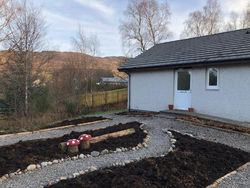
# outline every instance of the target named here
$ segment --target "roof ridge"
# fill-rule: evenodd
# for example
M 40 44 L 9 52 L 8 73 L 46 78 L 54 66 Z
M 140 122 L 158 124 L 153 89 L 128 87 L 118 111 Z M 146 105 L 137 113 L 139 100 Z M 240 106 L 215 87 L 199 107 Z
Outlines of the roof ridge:
M 177 42 L 190 40 L 203 38 L 210 37 L 217 35 L 219 35 L 229 33 L 238 32 L 244 30 L 250 30 L 250 26 L 249 28 L 237 29 L 238 30 L 227 31 L 216 33 L 208 35 L 201 36 L 188 38 L 182 39 L 178 39 L 171 41 L 169 41 L 161 43 L 156 44 L 157 47 L 157 45 L 161 45 L 163 44 Z

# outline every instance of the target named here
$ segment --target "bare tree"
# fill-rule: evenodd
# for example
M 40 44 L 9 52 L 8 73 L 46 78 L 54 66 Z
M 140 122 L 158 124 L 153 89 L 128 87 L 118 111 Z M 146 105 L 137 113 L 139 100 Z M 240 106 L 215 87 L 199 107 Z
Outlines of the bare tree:
M 245 28 L 249 28 L 250 26 L 250 4 L 249 2 L 248 6 L 245 11 L 243 15 L 242 23 L 242 27 Z
M 40 72 L 41 68 L 48 59 L 45 59 L 40 63 L 35 62 L 36 52 L 43 50 L 43 41 L 45 34 L 46 26 L 45 28 L 45 23 L 41 15 L 40 11 L 25 1 L 19 5 L 20 9 L 16 14 L 14 19 L 7 28 L 8 34 L 4 45 L 8 50 L 8 58 L 7 62 L 5 75 L 7 87 L 9 87 L 8 83 L 9 84 L 14 84 L 13 92 L 16 90 L 18 93 L 11 93 L 17 97 L 15 99 L 17 103 L 19 100 L 19 105 L 15 107 L 23 110 L 25 115 L 27 115 L 29 110 L 29 101 L 31 89 L 35 84 L 39 84 L 42 81 Z M 24 106 L 24 109 L 21 107 Z
M 236 30 L 238 29 L 249 28 L 250 26 L 250 2 L 248 6 L 242 13 L 243 14 L 239 14 L 235 12 L 231 12 L 231 15 L 229 21 L 226 23 L 225 28 L 226 31 Z
M 205 5 L 201 11 L 195 11 L 191 13 L 190 13 L 188 18 L 184 23 L 184 30 L 181 35 L 181 38 L 196 37 L 205 35 L 209 35 L 220 32 L 220 30 L 222 23 L 222 14 L 221 7 L 218 1 L 219 0 L 208 0 L 206 5 Z
M 124 14 L 124 18 L 121 22 L 120 27 L 120 32 L 122 36 L 124 46 L 127 47 L 130 52 L 136 51 L 143 52 L 154 45 L 155 45 L 166 39 L 170 36 L 170 32 L 168 26 L 170 18 L 170 12 L 167 0 L 160 4 L 155 0 L 132 0 L 128 5 L 127 9 Z
M 7 34 L 4 31 L 4 30 L 10 23 L 14 18 L 17 7 L 14 4 L 12 0 L 0 0 L 0 42 L 1 42 L 7 37 L 3 34 Z
M 88 35 L 84 32 L 83 27 L 84 26 L 79 25 L 79 27 L 78 31 L 72 41 L 74 50 L 79 53 L 74 55 L 75 56 L 70 59 L 72 65 L 74 65 L 74 67 L 78 67 L 81 71 L 81 76 L 74 79 L 77 79 L 80 84 L 84 81 L 85 85 L 84 86 L 85 94 L 89 93 L 87 92 L 92 92 L 92 84 L 93 76 L 95 69 L 94 65 L 93 67 L 94 60 L 93 56 L 96 56 L 99 52 L 99 41 L 96 35 Z
M 239 28 L 240 26 L 239 27 L 240 22 L 240 18 L 239 14 L 238 14 L 235 12 L 231 12 L 230 19 L 226 24 L 225 29 L 226 31 L 235 30 Z

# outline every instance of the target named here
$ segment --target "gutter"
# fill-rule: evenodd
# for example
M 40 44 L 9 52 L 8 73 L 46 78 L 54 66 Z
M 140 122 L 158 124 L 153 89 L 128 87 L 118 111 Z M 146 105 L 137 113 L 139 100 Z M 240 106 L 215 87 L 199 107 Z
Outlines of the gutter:
M 133 70 L 145 69 L 158 68 L 172 68 L 189 67 L 193 65 L 204 66 L 208 64 L 210 65 L 213 64 L 219 64 L 217 63 L 223 64 L 221 63 L 228 64 L 236 64 L 235 61 L 239 61 L 244 62 L 242 61 L 250 62 L 250 56 L 248 55 L 244 56 L 242 56 L 227 58 L 215 58 L 209 59 L 202 61 L 197 60 L 192 62 L 187 62 L 171 64 L 166 64 L 160 63 L 152 65 L 144 65 L 134 66 L 127 68 L 125 68 L 121 67 L 117 69 L 121 72 L 126 72 L 126 73 Z

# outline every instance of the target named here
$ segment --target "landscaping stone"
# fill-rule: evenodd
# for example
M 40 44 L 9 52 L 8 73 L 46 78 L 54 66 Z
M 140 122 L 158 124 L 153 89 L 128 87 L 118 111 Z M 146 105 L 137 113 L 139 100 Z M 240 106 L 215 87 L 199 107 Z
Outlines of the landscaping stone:
M 42 167 L 46 167 L 48 164 L 48 162 L 42 162 L 41 165 Z
M 32 171 L 32 170 L 36 169 L 36 165 L 34 164 L 32 164 L 28 166 L 27 169 L 28 171 Z
M 80 159 L 84 159 L 85 157 L 85 155 L 84 154 L 80 154 L 79 157 Z
M 84 171 L 80 171 L 79 174 L 82 175 L 86 173 Z
M 67 180 L 67 177 L 60 177 L 60 180 Z
M 79 173 L 74 173 L 73 176 L 74 178 L 80 175 Z
M 58 164 L 60 162 L 57 160 L 53 160 L 52 163 L 54 164 Z
M 116 152 L 121 152 L 123 151 L 119 148 L 116 148 Z
M 100 152 L 96 151 L 92 151 L 91 154 L 92 157 L 96 157 L 100 155 Z
M 142 148 L 143 146 L 140 142 L 138 145 L 139 148 Z
M 203 138 L 209 141 L 215 141 L 250 152 L 250 143 L 249 138 L 243 135 L 234 133 L 230 133 L 209 128 L 196 126 L 190 123 L 180 122 L 173 119 L 169 119 L 162 117 L 152 117 L 148 118 L 137 116 L 139 117 L 124 117 L 112 115 L 106 116 L 113 119 L 112 121 L 98 124 L 94 126 L 97 129 L 103 127 L 111 126 L 118 123 L 124 123 L 134 121 L 144 122 L 150 135 L 147 135 L 146 139 L 150 140 L 147 148 L 143 148 L 139 150 L 120 153 L 115 154 L 108 151 L 109 155 L 103 155 L 93 159 L 89 154 L 85 160 L 79 160 L 73 161 L 69 159 L 60 164 L 51 166 L 51 167 L 42 169 L 37 173 L 32 171 L 28 174 L 23 174 L 21 178 L 9 179 L 0 186 L 17 188 L 22 187 L 38 187 L 41 185 L 46 185 L 50 182 L 54 183 L 56 179 L 73 174 L 74 172 L 82 170 L 85 173 L 89 171 L 87 170 L 90 166 L 94 166 L 98 168 L 104 168 L 118 162 L 127 160 L 138 161 L 142 158 L 159 156 L 168 152 L 173 151 L 173 146 L 169 141 L 169 133 L 167 136 L 162 130 L 162 128 L 178 131 L 181 133 L 192 132 L 195 138 Z M 65 134 L 68 134 L 72 131 L 84 131 L 89 129 L 93 129 L 93 126 L 80 126 L 72 128 L 54 131 L 45 132 L 37 134 L 36 133 L 29 135 L 20 135 L 13 137 L 5 138 L 0 139 L 0 145 L 7 145 L 18 142 L 20 140 L 28 140 L 44 138 L 49 138 L 61 136 Z M 233 185 L 241 184 L 241 179 L 244 178 L 247 180 L 247 174 L 242 173 L 242 177 L 235 178 Z M 234 186 L 227 186 L 232 188 Z
M 10 173 L 9 176 L 11 179 L 14 175 L 15 177 L 15 173 Z
M 47 164 L 50 166 L 53 164 L 50 160 Z
M 147 147 L 149 146 L 145 143 L 143 143 L 144 148 L 145 147 Z
M 89 170 L 89 171 L 93 171 L 97 170 L 97 168 L 93 166 L 91 166 Z
M 109 153 L 110 152 L 106 149 L 104 149 L 103 151 L 102 149 L 101 155 L 104 155 Z
M 130 160 L 125 160 L 124 163 L 127 164 L 131 162 Z
M 140 127 L 142 129 L 144 129 L 145 125 L 146 124 L 141 124 Z
M 170 139 L 171 143 L 174 143 L 172 144 L 176 143 L 176 139 L 171 139 L 171 141 Z

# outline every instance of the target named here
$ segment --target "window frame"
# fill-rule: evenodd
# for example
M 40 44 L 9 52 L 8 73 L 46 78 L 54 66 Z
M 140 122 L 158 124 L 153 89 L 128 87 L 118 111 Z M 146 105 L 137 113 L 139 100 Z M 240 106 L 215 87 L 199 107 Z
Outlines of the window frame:
M 220 84 L 219 78 L 220 72 L 218 67 L 208 67 L 206 71 L 206 89 L 211 90 L 218 90 L 219 88 L 219 82 Z M 209 78 L 210 74 L 209 74 L 211 69 L 216 69 L 217 71 L 217 84 L 218 85 L 214 86 L 209 85 Z

